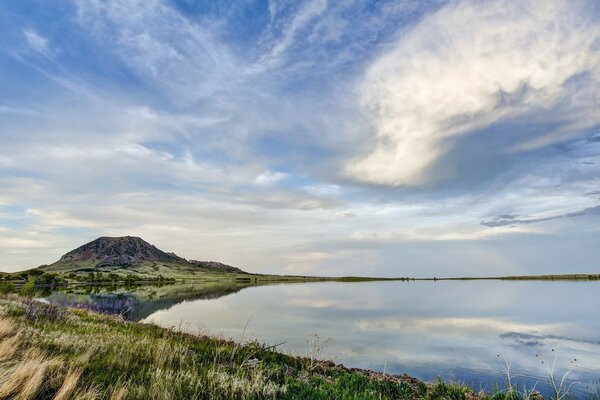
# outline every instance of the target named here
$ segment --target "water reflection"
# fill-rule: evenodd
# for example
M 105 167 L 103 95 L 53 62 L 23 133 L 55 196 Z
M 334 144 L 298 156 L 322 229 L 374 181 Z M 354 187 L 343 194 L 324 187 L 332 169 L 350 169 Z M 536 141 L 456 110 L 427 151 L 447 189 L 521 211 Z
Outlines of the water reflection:
M 597 282 L 504 282 L 488 281 L 456 282 L 412 282 L 314 283 L 255 287 L 247 283 L 239 283 L 175 286 L 159 288 L 140 288 L 126 294 L 135 297 L 135 301 L 119 300 L 117 307 L 132 306 L 130 318 L 169 327 L 179 327 L 237 338 L 249 317 L 250 337 L 266 343 L 286 342 L 283 350 L 298 354 L 307 354 L 306 340 L 316 333 L 336 340 L 320 355 L 346 365 L 381 370 L 385 367 L 389 373 L 408 373 L 422 379 L 451 378 L 486 389 L 503 384 L 501 359 L 505 357 L 512 362 L 512 369 L 516 382 L 547 391 L 547 376 L 540 362 L 541 355 L 548 360 L 558 357 L 556 375 L 560 377 L 574 357 L 578 360 L 572 378 L 582 383 L 574 387 L 581 398 L 590 398 L 592 391 L 598 391 L 600 371 L 600 299 Z
M 173 306 L 184 301 L 216 299 L 220 297 L 235 293 L 246 287 L 258 286 L 254 283 L 241 281 L 198 282 L 189 284 L 154 285 L 136 286 L 94 286 L 82 287 L 55 292 L 47 296 L 49 301 L 65 306 L 84 308 L 107 314 L 121 315 L 125 320 L 140 321 L 159 310 L 168 309 Z

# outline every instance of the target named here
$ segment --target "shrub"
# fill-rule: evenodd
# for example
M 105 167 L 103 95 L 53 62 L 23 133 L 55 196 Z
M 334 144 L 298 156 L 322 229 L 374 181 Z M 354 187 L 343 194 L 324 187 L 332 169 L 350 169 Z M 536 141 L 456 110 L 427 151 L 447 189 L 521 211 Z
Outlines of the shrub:
M 60 321 L 64 319 L 64 313 L 61 308 L 54 304 L 48 304 L 37 301 L 28 301 L 25 305 L 25 316 L 29 319 L 35 321 L 43 320 L 50 321 Z
M 36 281 L 34 276 L 29 276 L 28 279 L 27 283 L 24 284 L 20 291 L 21 294 L 26 297 L 32 297 L 35 295 L 36 291 Z
M 0 285 L 0 294 L 3 294 L 12 293 L 16 291 L 14 284 L 10 282 L 1 282 Z
M 61 283 L 61 279 L 57 274 L 49 273 L 45 273 L 41 275 L 40 274 L 39 280 L 41 284 L 51 286 L 56 286 Z

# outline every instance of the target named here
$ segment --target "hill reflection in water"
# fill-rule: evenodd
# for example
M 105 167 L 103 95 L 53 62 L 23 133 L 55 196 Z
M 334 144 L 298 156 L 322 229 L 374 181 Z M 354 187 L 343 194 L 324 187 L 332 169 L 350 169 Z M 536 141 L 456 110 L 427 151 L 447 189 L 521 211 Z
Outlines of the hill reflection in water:
M 50 302 L 64 306 L 89 309 L 98 312 L 122 316 L 125 320 L 139 321 L 160 310 L 167 309 L 181 302 L 192 300 L 204 300 L 215 299 L 235 293 L 245 288 L 258 285 L 255 283 L 228 281 L 224 282 L 202 282 L 186 284 L 158 285 L 150 285 L 135 287 L 81 287 L 53 293 L 47 298 Z

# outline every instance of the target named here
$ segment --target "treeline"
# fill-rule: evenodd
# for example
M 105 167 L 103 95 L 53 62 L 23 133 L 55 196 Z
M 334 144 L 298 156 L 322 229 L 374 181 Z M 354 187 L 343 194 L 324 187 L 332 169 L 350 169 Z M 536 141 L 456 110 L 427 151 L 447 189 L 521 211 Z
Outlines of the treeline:
M 177 281 L 173 278 L 165 277 L 161 275 L 155 276 L 141 276 L 130 274 L 124 275 L 113 273 L 93 272 L 89 272 L 85 274 L 70 273 L 65 277 L 71 280 L 84 283 L 101 284 L 107 283 L 110 284 L 125 284 L 125 285 L 138 283 L 140 282 L 171 283 Z
M 30 278 L 35 280 L 36 284 L 47 286 L 58 286 L 62 284 L 66 284 L 65 280 L 60 274 L 46 272 L 39 270 L 32 270 L 9 274 L 4 274 L 0 276 L 0 280 L 5 282 L 10 281 L 17 283 L 23 283 L 27 282 Z
M 175 279 L 160 275 L 156 276 L 138 276 L 131 274 L 124 275 L 113 273 L 92 272 L 84 273 L 71 273 L 64 275 L 36 270 L 30 270 L 12 274 L 4 274 L 0 275 L 0 294 L 11 293 L 18 293 L 29 297 L 34 295 L 39 289 L 49 290 L 66 287 L 71 283 L 76 283 L 96 285 L 123 285 L 128 286 L 143 283 L 175 283 Z
M 67 282 L 64 278 L 57 274 L 44 272 L 37 270 L 31 270 L 13 274 L 3 274 L 0 278 L 0 294 L 11 293 L 19 293 L 26 296 L 33 296 L 36 292 L 38 288 L 47 288 L 51 289 L 66 286 Z

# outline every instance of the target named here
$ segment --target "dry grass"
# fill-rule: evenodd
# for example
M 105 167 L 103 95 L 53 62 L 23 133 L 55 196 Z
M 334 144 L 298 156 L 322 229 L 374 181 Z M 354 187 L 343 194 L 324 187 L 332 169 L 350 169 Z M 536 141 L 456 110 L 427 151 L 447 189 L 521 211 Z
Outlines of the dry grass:
M 0 362 L 7 361 L 13 359 L 13 358 L 19 347 L 20 341 L 20 335 L 17 334 L 11 337 L 4 339 L 0 343 Z
M 101 394 L 100 390 L 99 390 L 95 388 L 89 388 L 81 391 L 77 393 L 76 397 L 75 395 L 75 400 L 94 400 L 102 398 Z
M 80 368 L 73 369 L 72 367 L 67 373 L 64 378 L 62 385 L 53 400 L 66 400 L 70 399 L 72 395 L 75 391 L 79 382 L 79 380 L 84 370 Z
M 16 365 L 4 371 L 0 380 L 0 399 L 9 398 L 13 396 L 18 400 L 26 400 L 34 398 L 36 394 L 40 389 L 44 381 L 45 376 L 49 361 L 45 360 L 43 355 L 37 349 L 33 348 L 25 353 L 23 359 Z
M 24 382 L 23 386 L 18 396 L 17 395 L 17 400 L 27 400 L 34 399 L 36 395 L 40 390 L 44 382 L 44 379 L 46 375 L 48 366 L 48 362 L 43 362 L 43 361 L 36 365 L 34 373 L 30 376 L 28 380 Z
M 5 318 L 0 318 L 0 338 L 8 337 L 13 335 L 15 331 L 14 323 L 10 320 Z
M 112 391 L 111 395 L 110 400 L 123 400 L 127 398 L 128 390 L 127 386 L 118 386 Z

